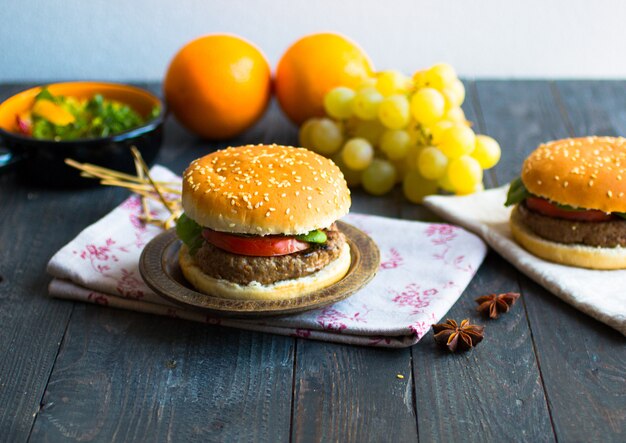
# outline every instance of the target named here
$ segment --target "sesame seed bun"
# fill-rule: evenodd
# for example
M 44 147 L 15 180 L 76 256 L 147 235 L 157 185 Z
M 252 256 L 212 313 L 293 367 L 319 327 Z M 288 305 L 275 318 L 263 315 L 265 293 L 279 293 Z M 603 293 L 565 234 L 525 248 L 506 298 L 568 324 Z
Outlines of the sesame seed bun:
M 621 137 L 585 137 L 559 140 L 540 145 L 525 161 L 523 165 L 521 179 L 529 192 L 557 203 L 585 209 L 594 209 L 606 212 L 626 212 L 626 143 L 626 139 Z
M 588 246 L 577 244 L 566 244 L 550 241 L 542 238 L 533 233 L 522 223 L 516 215 L 517 205 L 513 211 L 510 221 L 511 232 L 514 239 L 525 249 L 537 256 L 549 261 L 570 266 L 592 269 L 607 270 L 626 269 L 626 248 L 618 247 L 608 248 Z
M 261 235 L 278 234 L 292 235 L 303 234 L 316 229 L 326 228 L 349 211 L 350 203 L 350 193 L 342 173 L 331 160 L 303 148 L 274 145 L 250 145 L 239 147 L 232 147 L 209 154 L 192 162 L 183 174 L 182 202 L 185 213 L 203 227 L 224 232 Z
M 340 256 L 315 273 L 294 279 L 279 281 L 269 285 L 264 285 L 254 282 L 247 285 L 242 285 L 222 279 L 217 279 L 202 272 L 193 259 L 189 254 L 187 246 L 182 245 L 179 255 L 179 263 L 184 276 L 194 287 L 204 293 L 217 297 L 245 300 L 282 300 L 300 297 L 331 285 L 342 279 L 349 270 L 351 263 L 351 256 L 349 244 L 344 243 Z

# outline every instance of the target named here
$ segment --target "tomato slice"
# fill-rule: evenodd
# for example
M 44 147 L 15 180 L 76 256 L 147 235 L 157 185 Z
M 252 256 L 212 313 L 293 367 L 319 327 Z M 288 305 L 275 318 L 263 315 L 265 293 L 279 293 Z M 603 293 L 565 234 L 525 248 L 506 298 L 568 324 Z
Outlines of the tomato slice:
M 546 216 L 563 219 L 577 221 L 599 222 L 604 221 L 610 221 L 616 219 L 613 215 L 597 210 L 570 210 L 562 209 L 545 199 L 537 197 L 527 197 L 525 201 L 528 208 L 536 212 Z
M 265 256 L 263 257 L 285 255 L 304 250 L 310 247 L 309 243 L 298 240 L 293 237 L 285 236 L 257 236 L 247 237 L 204 229 L 202 233 L 203 237 L 209 242 L 215 246 L 226 251 L 234 254 L 250 256 Z

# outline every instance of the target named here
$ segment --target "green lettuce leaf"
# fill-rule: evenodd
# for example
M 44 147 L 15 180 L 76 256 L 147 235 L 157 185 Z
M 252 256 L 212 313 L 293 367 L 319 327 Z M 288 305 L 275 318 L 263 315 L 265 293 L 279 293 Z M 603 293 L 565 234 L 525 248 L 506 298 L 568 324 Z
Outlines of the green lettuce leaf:
M 323 231 L 319 230 L 314 230 L 304 234 L 294 237 L 298 240 L 311 243 L 317 243 L 321 244 L 327 242 L 327 235 Z
M 189 249 L 190 254 L 194 255 L 203 244 L 202 227 L 184 213 L 178 218 L 176 225 L 176 232 L 178 236 Z
M 506 201 L 504 206 L 509 206 L 520 203 L 525 199 L 531 195 L 525 187 L 520 177 L 519 177 L 511 182 Z

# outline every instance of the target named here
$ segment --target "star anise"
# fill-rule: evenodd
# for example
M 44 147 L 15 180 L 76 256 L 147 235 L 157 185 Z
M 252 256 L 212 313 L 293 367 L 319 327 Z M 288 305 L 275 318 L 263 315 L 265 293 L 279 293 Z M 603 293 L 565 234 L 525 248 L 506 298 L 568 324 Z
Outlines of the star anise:
M 452 352 L 459 351 L 466 351 L 475 346 L 483 340 L 484 332 L 484 327 L 470 323 L 468 318 L 463 320 L 459 326 L 456 321 L 448 318 L 445 323 L 436 324 L 432 325 L 434 336 L 436 343 Z
M 498 318 L 500 313 L 504 313 L 508 312 L 510 308 L 517 300 L 520 296 L 520 293 L 509 292 L 496 295 L 497 294 L 491 294 L 479 297 L 475 300 L 479 305 L 476 309 L 483 315 L 492 319 Z

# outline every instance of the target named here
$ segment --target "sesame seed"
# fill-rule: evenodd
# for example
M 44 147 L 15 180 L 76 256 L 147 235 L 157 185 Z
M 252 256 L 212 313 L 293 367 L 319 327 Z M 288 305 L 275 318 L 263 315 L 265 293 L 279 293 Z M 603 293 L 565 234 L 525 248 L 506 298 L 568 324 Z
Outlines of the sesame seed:
M 268 211 L 265 213 L 265 217 L 269 217 L 271 213 L 272 212 Z
M 613 194 L 611 190 L 608 190 L 607 193 L 608 198 L 612 198 Z

